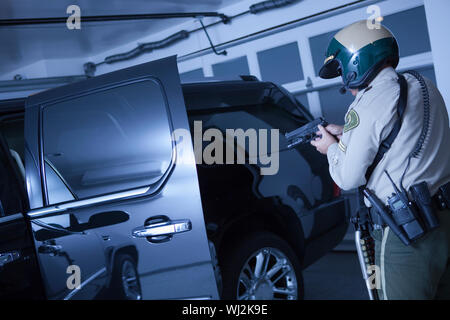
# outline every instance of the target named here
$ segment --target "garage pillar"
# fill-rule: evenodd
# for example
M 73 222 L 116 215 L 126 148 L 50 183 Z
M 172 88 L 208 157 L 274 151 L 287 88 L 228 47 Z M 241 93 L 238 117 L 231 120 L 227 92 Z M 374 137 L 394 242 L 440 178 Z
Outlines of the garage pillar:
M 450 1 L 446 0 L 424 0 L 426 14 L 428 26 L 435 71 L 436 79 L 438 87 L 445 101 L 449 115 L 450 113 L 450 61 L 449 57 L 450 47 L 449 37 L 450 23 L 449 14 L 450 16 Z

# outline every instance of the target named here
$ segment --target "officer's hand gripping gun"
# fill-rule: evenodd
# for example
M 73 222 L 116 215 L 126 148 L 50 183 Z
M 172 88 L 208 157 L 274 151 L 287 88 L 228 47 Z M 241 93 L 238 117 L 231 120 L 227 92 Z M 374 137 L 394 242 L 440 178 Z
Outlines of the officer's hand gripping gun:
M 323 125 L 321 126 L 325 127 L 329 124 L 321 117 L 310 122 L 299 128 L 285 134 L 285 139 L 286 137 L 288 143 L 287 148 L 290 149 L 300 144 L 309 142 L 313 139 L 317 137 L 316 133 L 319 129 L 318 130 L 318 125 Z

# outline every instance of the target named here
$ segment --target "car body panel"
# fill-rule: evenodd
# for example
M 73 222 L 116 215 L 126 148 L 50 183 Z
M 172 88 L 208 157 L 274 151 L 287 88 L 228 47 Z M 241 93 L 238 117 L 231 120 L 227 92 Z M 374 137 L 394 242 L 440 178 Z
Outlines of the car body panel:
M 41 93 L 30 97 L 26 106 L 26 123 L 30 124 L 26 129 L 26 142 L 30 151 L 26 159 L 28 184 L 34 187 L 29 190 L 29 197 L 38 199 L 29 203 L 34 208 L 29 214 L 35 235 L 41 228 L 35 222 L 57 225 L 71 231 L 79 232 L 80 225 L 87 224 L 92 220 L 103 221 L 104 225 L 99 225 L 83 230 L 86 234 L 72 234 L 49 239 L 62 246 L 62 250 L 68 253 L 70 259 L 63 262 L 62 258 L 44 253 L 38 255 L 43 273 L 50 272 L 50 268 L 56 268 L 61 278 L 51 276 L 45 277 L 47 292 L 65 292 L 58 295 L 49 294 L 48 298 L 95 298 L 107 281 L 114 258 L 108 255 L 115 252 L 124 252 L 122 248 L 132 248 L 137 254 L 136 260 L 143 299 L 208 298 L 218 299 L 217 289 L 205 229 L 193 155 L 192 144 L 186 143 L 172 146 L 172 159 L 170 165 L 160 180 L 149 186 L 122 192 L 55 205 L 49 205 L 46 198 L 45 181 L 42 168 L 43 159 L 41 138 L 42 126 L 37 120 L 42 118 L 42 110 L 45 106 L 58 104 L 81 96 L 90 98 L 90 94 L 123 86 L 148 79 L 158 82 L 162 86 L 168 109 L 168 115 L 172 129 L 188 129 L 187 117 L 179 81 L 175 56 L 111 73 Z M 143 227 L 153 216 L 165 215 L 172 220 L 189 219 L 192 225 L 192 230 L 181 234 L 175 234 L 169 241 L 158 243 L 149 242 L 146 238 L 133 238 L 132 233 L 135 228 Z M 67 275 L 66 270 L 70 261 L 74 264 L 78 263 L 82 274 L 82 282 L 87 284 L 73 295 L 66 285 Z M 121 213 L 125 218 L 116 223 L 112 223 L 107 219 L 93 219 L 95 215 L 107 216 L 110 212 Z M 59 223 L 60 219 L 76 223 L 71 227 Z M 35 237 L 37 251 L 44 243 Z M 56 287 L 60 290 L 50 290 L 52 282 L 56 282 Z M 39 208 L 40 201 L 47 204 L 45 209 Z M 79 248 L 86 248 L 85 252 Z
M 190 134 L 193 120 L 202 118 L 204 127 L 279 129 L 281 134 L 311 120 L 312 116 L 287 91 L 269 82 L 232 81 L 208 83 L 184 84 L 181 91 L 174 57 L 122 70 L 51 90 L 29 97 L 27 101 L 25 124 L 25 145 L 26 181 L 30 210 L 25 216 L 18 214 L 11 218 L 0 218 L 0 228 L 28 230 L 28 240 L 22 232 L 22 246 L 31 254 L 26 268 L 29 279 L 21 283 L 16 277 L 18 287 L 33 293 L 32 298 L 42 296 L 41 278 L 45 281 L 47 298 L 58 299 L 89 299 L 104 298 L 104 292 L 112 283 L 114 261 L 121 254 L 127 254 L 136 261 L 144 299 L 218 299 L 218 295 L 207 238 L 212 239 L 219 253 L 229 239 L 243 236 L 255 228 L 272 230 L 276 225 L 278 233 L 296 250 L 304 268 L 325 254 L 342 240 L 348 225 L 346 217 L 348 204 L 344 197 L 334 198 L 326 158 L 320 155 L 307 144 L 291 150 L 281 150 L 279 171 L 275 175 L 261 176 L 258 165 L 196 166 Z M 155 76 L 164 86 L 172 128 L 187 131 L 186 139 L 173 147 L 173 163 L 159 184 L 104 196 L 49 205 L 44 185 L 41 132 L 42 128 L 42 106 L 68 100 L 100 90 Z M 143 238 L 132 238 L 131 231 L 156 215 L 167 215 L 173 220 L 189 218 L 192 224 L 192 231 L 174 235 L 170 242 L 152 243 Z M 260 103 L 272 103 L 287 112 L 277 120 L 269 119 L 254 108 Z M 66 287 L 70 275 L 66 269 L 70 264 L 81 265 L 81 289 L 70 290 Z M 85 232 L 68 234 L 45 232 L 35 222 L 59 226 L 71 232 Z M 62 247 L 55 255 L 40 248 L 46 245 Z M 0 249 L 14 247 L 13 242 L 6 239 Z M 40 269 L 36 258 L 38 254 Z
M 220 169 L 221 165 L 211 166 L 204 164 L 198 165 L 198 169 L 206 222 L 219 225 L 218 229 L 222 228 L 224 221 L 232 221 L 252 212 L 266 210 L 257 203 L 263 199 L 277 199 L 281 205 L 289 208 L 300 222 L 302 232 L 297 232 L 298 242 L 304 242 L 305 252 L 301 253 L 305 267 L 330 250 L 342 240 L 343 235 L 342 230 L 347 228 L 347 213 L 348 201 L 344 196 L 333 198 L 333 182 L 328 171 L 328 162 L 326 157 L 317 153 L 310 144 L 302 144 L 292 149 L 287 149 L 284 133 L 291 131 L 311 120 L 312 116 L 287 92 L 274 84 L 266 82 L 217 82 L 204 84 L 200 83 L 183 85 L 183 89 L 192 131 L 195 121 L 202 121 L 203 130 L 210 128 L 217 128 L 223 132 L 227 129 L 279 129 L 279 168 L 275 175 L 261 175 L 258 166 L 248 164 Z M 320 246 L 314 244 L 329 233 L 327 244 L 322 242 Z M 219 186 L 220 192 L 209 191 L 207 185 Z M 228 204 L 227 198 L 233 198 L 233 207 Z M 277 211 L 277 205 L 270 205 L 273 211 Z M 242 147 L 248 152 L 248 144 Z M 238 178 L 240 183 L 234 183 Z

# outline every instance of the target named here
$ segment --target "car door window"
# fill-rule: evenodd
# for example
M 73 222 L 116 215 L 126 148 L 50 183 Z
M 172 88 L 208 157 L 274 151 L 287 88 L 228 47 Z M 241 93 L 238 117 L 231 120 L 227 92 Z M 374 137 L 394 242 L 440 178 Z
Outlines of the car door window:
M 45 164 L 46 180 L 48 195 L 49 204 L 53 204 L 70 201 L 75 199 L 73 195 L 56 171 L 46 162 Z
M 169 123 L 166 103 L 160 86 L 157 81 L 145 80 L 108 89 L 45 106 L 42 111 L 43 155 L 46 163 L 45 172 L 49 202 L 54 203 L 70 200 L 70 189 L 76 198 L 82 199 L 150 185 L 157 182 L 168 169 L 172 158 L 171 128 Z M 63 181 L 68 185 L 66 189 Z

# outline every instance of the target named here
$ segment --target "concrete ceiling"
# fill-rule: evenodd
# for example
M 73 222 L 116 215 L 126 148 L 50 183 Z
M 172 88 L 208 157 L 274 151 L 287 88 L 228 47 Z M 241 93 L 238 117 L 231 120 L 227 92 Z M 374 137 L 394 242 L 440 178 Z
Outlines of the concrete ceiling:
M 75 57 L 88 57 L 102 52 L 162 30 L 175 24 L 183 23 L 187 19 L 167 19 L 163 20 L 82 23 L 81 30 L 68 30 L 65 24 L 0 27 L 0 73 L 6 73 L 43 59 L 59 59 Z M 222 8 L 242 0 L 99 0 L 0 0 L 0 19 L 63 17 L 69 16 L 66 12 L 68 6 L 75 4 L 80 7 L 82 16 L 130 14 L 217 11 Z

